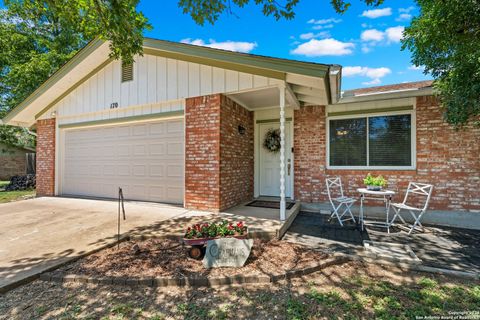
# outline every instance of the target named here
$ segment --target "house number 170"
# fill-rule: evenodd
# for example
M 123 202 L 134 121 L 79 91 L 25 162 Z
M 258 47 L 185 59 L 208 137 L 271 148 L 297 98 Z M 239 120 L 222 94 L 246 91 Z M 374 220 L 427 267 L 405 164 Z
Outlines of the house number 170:
M 118 103 L 116 102 L 110 104 L 110 109 L 113 109 L 118 108 Z

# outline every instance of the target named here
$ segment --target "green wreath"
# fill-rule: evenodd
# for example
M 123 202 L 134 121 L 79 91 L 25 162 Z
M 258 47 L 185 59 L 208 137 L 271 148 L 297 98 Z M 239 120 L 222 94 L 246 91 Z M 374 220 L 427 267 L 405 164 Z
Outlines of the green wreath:
M 276 153 L 280 151 L 281 145 L 280 131 L 279 129 L 275 129 L 271 128 L 273 129 L 269 129 L 265 135 L 265 137 L 263 143 L 263 147 L 269 151 L 273 153 Z

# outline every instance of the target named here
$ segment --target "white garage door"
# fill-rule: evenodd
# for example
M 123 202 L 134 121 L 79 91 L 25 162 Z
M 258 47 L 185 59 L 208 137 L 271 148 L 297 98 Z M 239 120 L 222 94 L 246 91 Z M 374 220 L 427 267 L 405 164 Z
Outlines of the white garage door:
M 154 122 L 64 130 L 65 151 L 63 157 L 62 184 L 61 189 L 63 195 L 74 195 L 113 198 L 118 198 L 118 187 L 122 187 L 126 199 L 161 202 L 182 203 L 184 191 L 184 132 L 183 119 L 174 119 Z

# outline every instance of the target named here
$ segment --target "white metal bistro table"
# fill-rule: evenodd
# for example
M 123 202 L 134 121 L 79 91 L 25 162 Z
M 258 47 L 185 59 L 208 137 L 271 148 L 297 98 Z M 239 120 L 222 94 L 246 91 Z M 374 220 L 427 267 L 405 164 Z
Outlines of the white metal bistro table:
M 360 216 L 359 218 L 361 225 L 362 232 L 364 229 L 364 200 L 368 200 L 383 201 L 385 204 L 386 223 L 370 223 L 370 224 L 378 226 L 387 228 L 388 234 L 390 231 L 390 223 L 388 215 L 389 215 L 389 208 L 392 198 L 395 194 L 395 192 L 390 190 L 382 190 L 378 191 L 370 190 L 366 188 L 358 188 L 357 190 L 360 194 Z

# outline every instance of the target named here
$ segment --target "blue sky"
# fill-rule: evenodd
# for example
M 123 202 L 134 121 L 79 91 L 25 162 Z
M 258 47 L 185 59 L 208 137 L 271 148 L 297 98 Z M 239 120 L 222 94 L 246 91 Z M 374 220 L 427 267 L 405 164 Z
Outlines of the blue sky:
M 174 41 L 181 41 L 276 57 L 323 63 L 341 64 L 344 68 L 342 86 L 343 90 L 354 88 L 431 79 L 419 69 L 413 68 L 410 62 L 410 52 L 401 50 L 399 40 L 403 27 L 408 25 L 412 17 L 418 14 L 419 10 L 413 1 L 385 0 L 384 4 L 377 8 L 369 7 L 359 0 L 351 0 L 352 5 L 345 15 L 338 15 L 327 0 L 301 0 L 296 9 L 296 17 L 292 20 L 275 21 L 274 17 L 264 17 L 259 6 L 250 5 L 242 9 L 234 9 L 234 15 L 224 13 L 212 27 L 209 23 L 202 27 L 194 23 L 190 16 L 183 14 L 176 1 L 167 1 L 141 0 L 140 9 L 148 18 L 154 29 L 146 32 L 145 36 Z

